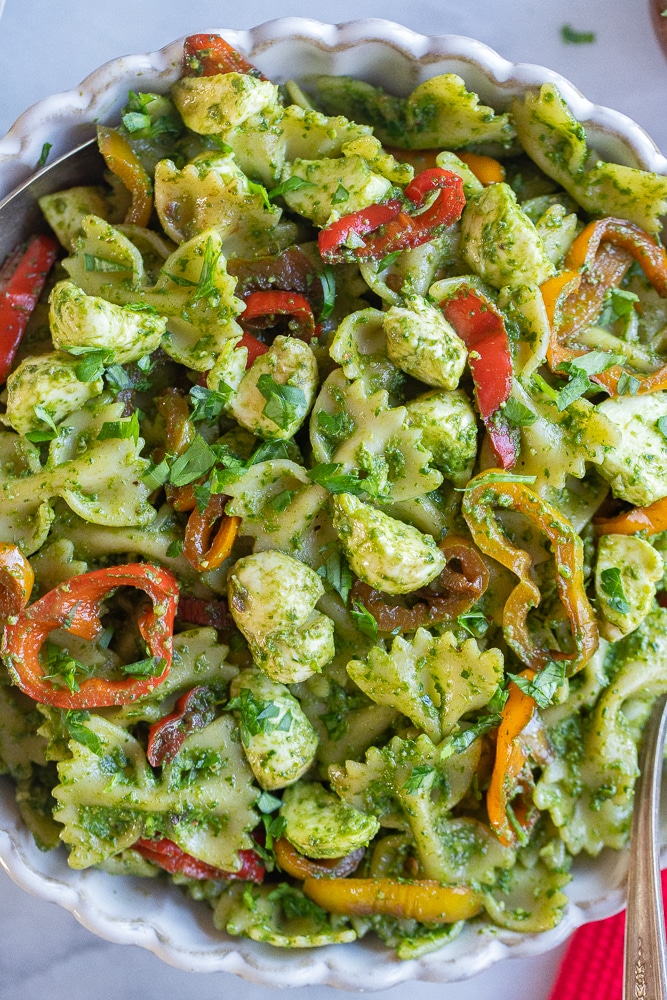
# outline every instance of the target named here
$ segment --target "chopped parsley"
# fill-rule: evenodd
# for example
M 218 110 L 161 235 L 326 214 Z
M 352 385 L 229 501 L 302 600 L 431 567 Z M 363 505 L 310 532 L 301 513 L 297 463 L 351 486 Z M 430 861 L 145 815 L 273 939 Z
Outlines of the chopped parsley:
M 626 359 L 624 355 L 597 350 L 586 353 L 569 362 L 565 362 L 559 366 L 559 371 L 564 371 L 571 377 L 563 389 L 558 392 L 556 402 L 558 410 L 562 412 L 574 401 L 582 396 L 591 389 L 600 389 L 591 382 L 590 376 L 601 373 L 616 365 L 623 364 Z
M 537 414 L 527 406 L 515 398 L 510 396 L 502 408 L 502 413 L 507 420 L 514 425 L 519 427 L 530 426 L 537 420 Z
M 98 440 L 117 439 L 132 439 L 137 443 L 140 435 L 139 415 L 136 409 L 130 419 L 119 420 L 115 421 L 105 421 L 102 425 L 97 435 Z
M 621 571 L 618 567 L 611 567 L 601 571 L 600 576 L 601 588 L 606 597 L 610 608 L 623 616 L 630 613 L 631 607 L 628 601 L 623 587 Z
M 196 385 L 190 389 L 189 395 L 193 408 L 191 416 L 193 421 L 205 421 L 210 422 L 216 419 L 223 413 L 224 409 L 232 394 L 233 390 L 226 383 L 222 382 L 217 390 L 212 390 L 202 386 Z
M 104 748 L 101 740 L 94 732 L 82 723 L 90 719 L 90 713 L 85 710 L 68 710 L 61 713 L 63 723 L 71 738 L 85 746 L 95 754 L 101 756 Z
M 532 680 L 518 675 L 512 677 L 512 680 L 523 693 L 533 698 L 539 707 L 543 709 L 552 704 L 557 691 L 562 685 L 565 679 L 565 661 L 548 661 L 542 670 L 538 672 Z
M 287 193 L 310 187 L 317 187 L 314 183 L 295 175 L 290 177 L 285 181 L 268 191 L 268 199 L 272 201 L 279 197 L 283 196 Z
M 187 485 L 209 472 L 216 462 L 216 453 L 198 433 L 184 453 L 176 458 L 169 471 L 169 480 L 172 485 L 177 486 Z
M 303 390 L 296 386 L 278 383 L 267 373 L 258 376 L 257 388 L 266 401 L 262 414 L 283 430 L 288 430 L 293 424 L 304 417 L 308 408 L 307 400 Z
M 354 602 L 349 613 L 358 631 L 367 638 L 372 641 L 376 641 L 378 636 L 378 625 L 376 620 L 369 610 L 362 604 L 358 602 Z

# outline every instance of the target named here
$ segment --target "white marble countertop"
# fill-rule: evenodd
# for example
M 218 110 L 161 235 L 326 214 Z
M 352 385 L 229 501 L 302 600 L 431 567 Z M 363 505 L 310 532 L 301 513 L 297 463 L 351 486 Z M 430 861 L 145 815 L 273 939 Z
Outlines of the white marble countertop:
M 410 5 L 398 0 L 366 0 L 363 7 L 355 0 L 338 0 L 332 5 L 320 0 L 247 0 L 238 7 L 210 0 L 198 0 L 190 6 L 181 0 L 108 0 L 102 5 L 69 0 L 13 0 L 0 1 L 0 136 L 26 107 L 52 93 L 71 88 L 103 62 L 122 54 L 153 50 L 186 33 L 221 27 L 247 28 L 280 15 L 304 16 L 339 22 L 363 16 L 390 18 L 423 33 L 456 33 L 475 37 L 490 45 L 510 60 L 545 64 L 568 77 L 589 99 L 627 113 L 644 127 L 663 151 L 667 153 L 667 116 L 663 113 L 667 91 L 667 66 L 651 29 L 647 0 L 590 0 L 584 5 L 578 0 L 514 0 L 504 5 L 495 0 L 421 0 Z M 172 969 L 147 952 L 104 942 L 80 927 L 70 913 L 26 895 L 0 870 L 0 1000 L 110 1000 L 132 998 L 179 1000 L 187 994 L 205 1000 L 226 996 L 248 1000 L 275 996 L 278 991 L 246 983 L 226 974 L 193 974 Z M 437 1000 L 547 1000 L 563 948 L 537 959 L 510 960 L 464 983 L 447 986 L 427 983 L 405 985 L 386 991 L 386 997 Z M 322 986 L 292 991 L 297 1000 L 341 1000 L 348 995 Z M 564 24 L 596 34 L 594 44 L 563 44 L 560 29 Z

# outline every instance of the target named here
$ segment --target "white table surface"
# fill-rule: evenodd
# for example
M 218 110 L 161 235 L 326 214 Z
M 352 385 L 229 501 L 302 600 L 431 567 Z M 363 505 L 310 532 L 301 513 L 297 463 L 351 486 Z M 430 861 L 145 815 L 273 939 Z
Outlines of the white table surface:
M 417 0 L 368 0 L 362 5 L 356 0 L 285 0 L 279 5 L 266 0 L 249 0 L 233 5 L 213 0 L 104 0 L 8 0 L 0 0 L 0 136 L 7 130 L 23 109 L 52 93 L 71 88 L 103 62 L 123 54 L 153 50 L 182 35 L 218 27 L 247 28 L 278 16 L 304 16 L 339 22 L 364 16 L 390 18 L 423 33 L 458 33 L 481 39 L 510 60 L 544 64 L 568 77 L 589 99 L 622 111 L 640 123 L 667 154 L 667 64 L 651 31 L 647 0 L 541 0 Z M 183 998 L 253 1000 L 277 996 L 278 991 L 243 982 L 227 974 L 189 974 L 170 968 L 144 950 L 105 943 L 80 927 L 70 913 L 26 895 L 0 870 L 0 1000 L 179 1000 Z M 506 961 L 469 981 L 447 986 L 425 983 L 405 984 L 384 993 L 388 999 L 435 1000 L 547 1000 L 563 948 L 539 958 Z M 347 994 L 323 986 L 290 991 L 296 1000 L 344 1000 Z M 564 45 L 559 31 L 564 24 L 597 34 L 594 44 Z

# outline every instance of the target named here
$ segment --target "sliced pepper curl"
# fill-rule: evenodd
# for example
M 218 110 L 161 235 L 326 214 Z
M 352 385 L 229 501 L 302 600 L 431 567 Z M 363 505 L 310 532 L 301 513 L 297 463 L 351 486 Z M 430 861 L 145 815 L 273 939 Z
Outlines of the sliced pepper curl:
M 147 227 L 151 215 L 153 203 L 152 192 L 152 182 L 147 172 L 126 138 L 115 129 L 98 125 L 97 136 L 99 149 L 110 171 L 115 174 L 131 194 L 131 203 L 124 220 L 124 224 L 132 224 L 142 227 Z
M 0 543 L 0 623 L 6 622 L 9 618 L 14 617 L 22 613 L 28 603 L 34 584 L 34 573 L 31 565 L 18 546 L 6 543 Z
M 191 513 L 185 530 L 183 552 L 193 568 L 199 572 L 207 572 L 218 568 L 230 554 L 238 533 L 242 518 L 225 515 L 224 510 L 228 497 L 222 494 L 212 494 L 205 509 L 201 511 L 195 506 Z M 220 522 L 218 529 L 214 533 L 215 525 Z
M 598 535 L 615 534 L 630 535 L 644 531 L 650 535 L 667 530 L 667 498 L 663 498 L 646 507 L 637 507 L 610 518 L 594 518 L 594 527 Z
M 179 389 L 170 387 L 163 390 L 156 398 L 156 407 L 164 423 L 166 448 L 170 454 L 179 455 L 183 453 L 195 438 L 195 429 L 190 418 L 190 412 L 188 400 Z
M 344 878 L 354 872 L 358 867 L 365 854 L 365 848 L 360 848 L 343 857 L 335 858 L 312 859 L 304 856 L 284 837 L 280 837 L 274 844 L 274 851 L 277 862 L 283 872 L 295 878 L 304 880 L 310 878 Z
M 521 691 L 517 685 L 509 683 L 509 695 L 501 714 L 501 719 L 497 732 L 495 759 L 486 799 L 487 810 L 490 824 L 503 845 L 516 847 L 527 839 L 539 816 L 539 810 L 533 805 L 532 794 L 534 783 L 531 770 L 528 764 L 529 750 L 522 738 L 523 733 L 531 723 L 536 713 L 536 704 L 533 698 Z M 533 680 L 535 674 L 533 670 L 525 670 L 520 676 Z
M 458 175 L 444 169 L 435 167 L 422 171 L 405 187 L 404 194 L 418 209 L 433 191 L 439 192 L 433 202 L 421 212 L 411 215 L 404 212 L 402 202 L 397 199 L 372 205 L 343 217 L 320 231 L 318 241 L 320 255 L 328 264 L 380 260 L 388 254 L 417 247 L 431 240 L 459 219 L 465 205 L 462 180 Z
M 253 76 L 266 81 L 266 77 L 241 54 L 220 36 L 215 34 L 197 34 L 185 37 L 183 49 L 183 76 L 209 76 L 234 72 Z
M 131 846 L 147 860 L 171 874 L 182 874 L 191 879 L 200 880 L 236 880 L 249 881 L 260 884 L 265 876 L 265 867 L 256 852 L 251 849 L 242 849 L 238 851 L 241 866 L 238 872 L 229 872 L 203 862 L 182 850 L 177 844 L 165 838 L 154 840 L 141 838 Z
M 223 599 L 217 599 L 209 601 L 200 598 L 196 598 L 185 595 L 180 596 L 176 618 L 180 622 L 214 628 L 218 630 L 235 628 L 234 622 L 229 611 L 227 601 Z
M 491 300 L 478 291 L 465 287 L 451 298 L 440 303 L 445 317 L 468 348 L 468 360 L 474 384 L 474 392 L 478 410 L 488 432 L 490 442 L 498 464 L 504 469 L 510 469 L 518 458 L 518 435 L 512 430 L 502 414 L 502 407 L 510 397 L 512 386 L 512 361 L 508 335 L 502 315 Z
M 291 316 L 289 325 L 297 337 L 307 342 L 319 335 L 310 301 L 303 295 L 296 292 L 280 290 L 259 290 L 250 293 L 245 299 L 245 310 L 239 318 L 240 324 L 262 329 L 273 326 L 277 323 L 279 316 Z
M 410 882 L 401 882 L 386 878 L 374 879 L 340 878 L 307 878 L 303 884 L 303 891 L 310 899 L 329 912 L 342 915 L 357 916 L 380 914 L 430 923 L 447 924 L 469 919 L 480 913 L 483 907 L 483 894 L 477 890 L 461 885 L 443 885 L 433 880 L 422 880 Z
M 461 151 L 456 154 L 460 160 L 468 166 L 471 171 L 483 186 L 488 186 L 494 183 L 500 183 L 504 181 L 505 177 L 505 170 L 501 163 L 495 158 L 485 155 Z
M 4 383 L 11 370 L 15 356 L 31 315 L 36 306 L 47 276 L 55 262 L 58 250 L 58 242 L 53 236 L 42 234 L 31 237 L 26 246 L 20 245 L 5 259 L 0 270 L 0 385 Z
M 354 584 L 352 590 L 352 600 L 362 603 L 375 619 L 380 631 L 391 632 L 396 629 L 403 631 L 413 631 L 420 627 L 429 627 L 444 621 L 451 620 L 467 611 L 476 603 L 486 590 L 489 578 L 488 570 L 479 552 L 467 538 L 448 534 L 438 545 L 448 562 L 440 575 L 429 585 L 418 590 L 415 595 L 425 598 L 411 607 L 393 603 L 390 596 L 358 580 Z
M 152 766 L 159 766 L 174 759 L 186 738 L 195 731 L 202 729 L 215 719 L 215 694 L 208 686 L 199 686 L 188 691 L 176 701 L 173 712 L 152 725 L 149 731 L 147 747 L 147 759 Z
M 23 692 L 38 702 L 65 709 L 88 709 L 129 703 L 150 692 L 166 678 L 171 666 L 173 626 L 178 597 L 178 587 L 175 577 L 168 570 L 149 564 L 134 563 L 97 570 L 64 581 L 22 612 L 16 621 L 6 625 L 0 652 L 14 681 Z M 120 680 L 92 677 L 82 680 L 77 691 L 57 687 L 45 679 L 39 653 L 52 630 L 62 628 L 77 636 L 92 641 L 104 631 L 100 617 L 103 600 L 120 587 L 135 587 L 145 592 L 152 602 L 153 608 L 141 614 L 138 620 L 138 627 L 151 655 L 165 664 L 158 676 L 128 677 Z
M 580 330 L 593 322 L 602 308 L 607 292 L 618 285 L 634 260 L 641 266 L 647 278 L 661 297 L 667 297 L 667 253 L 649 234 L 633 223 L 615 218 L 607 218 L 589 223 L 574 241 L 565 259 L 563 272 L 544 283 L 541 289 L 551 329 L 547 359 L 552 371 L 563 374 L 560 366 L 588 352 L 586 348 L 572 347 L 568 344 Z M 667 388 L 667 363 L 651 374 L 639 373 L 620 365 L 613 366 L 601 373 L 590 375 L 591 379 L 613 396 L 618 395 L 618 382 L 622 375 L 630 375 L 638 381 L 637 393 L 650 393 Z
M 474 541 L 481 551 L 515 573 L 520 581 L 508 597 L 503 614 L 503 631 L 508 644 L 524 664 L 535 671 L 539 670 L 550 660 L 569 660 L 569 674 L 575 673 L 586 664 L 597 648 L 599 640 L 598 628 L 593 611 L 586 595 L 583 574 L 583 543 L 570 522 L 554 507 L 540 497 L 524 483 L 514 482 L 488 481 L 494 470 L 488 470 L 469 482 L 464 495 L 462 511 Z M 520 513 L 550 541 L 554 555 L 558 593 L 570 623 L 574 651 L 568 652 L 538 647 L 527 626 L 528 613 L 541 603 L 541 593 L 532 576 L 532 559 L 528 552 L 518 549 L 510 543 L 494 512 L 495 507 Z

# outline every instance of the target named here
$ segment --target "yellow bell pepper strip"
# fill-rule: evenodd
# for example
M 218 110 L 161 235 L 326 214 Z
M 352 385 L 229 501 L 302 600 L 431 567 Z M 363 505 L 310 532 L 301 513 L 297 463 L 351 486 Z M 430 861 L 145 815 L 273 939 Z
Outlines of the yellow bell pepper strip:
M 479 552 L 469 540 L 449 533 L 438 545 L 448 562 L 439 576 L 429 585 L 415 592 L 416 596 L 424 598 L 410 607 L 392 602 L 391 596 L 373 588 L 359 580 L 355 581 L 351 592 L 352 602 L 361 602 L 375 619 L 380 631 L 391 632 L 395 630 L 410 631 L 455 619 L 468 610 L 477 602 L 487 589 L 489 577 L 488 570 Z M 457 563 L 460 569 L 451 563 Z
M 462 179 L 450 171 L 435 167 L 421 172 L 405 188 L 404 195 L 418 210 L 432 192 L 439 192 L 433 202 L 425 209 L 414 215 L 406 214 L 399 198 L 372 205 L 344 217 L 321 230 L 318 237 L 320 256 L 329 264 L 380 260 L 391 253 L 414 248 L 433 239 L 460 218 L 465 204 Z M 359 245 L 349 246 L 349 241 L 354 237 Z M 360 238 L 368 235 L 366 241 Z
M 598 535 L 619 534 L 629 535 L 644 531 L 650 535 L 667 530 L 667 498 L 663 498 L 646 507 L 635 507 L 630 510 L 610 518 L 595 518 L 593 524 Z
M 473 918 L 483 909 L 483 895 L 479 891 L 463 885 L 443 885 L 433 880 L 421 880 L 410 882 L 401 882 L 386 878 L 374 879 L 342 878 L 307 878 L 303 884 L 303 891 L 310 899 L 329 912 L 342 915 L 357 916 L 380 914 L 432 923 L 446 924 Z
M 542 285 L 541 289 L 551 326 L 551 335 L 547 359 L 552 370 L 558 374 L 561 365 L 587 353 L 586 349 L 567 346 L 578 331 L 592 322 L 599 313 L 608 290 L 619 284 L 633 260 L 640 264 L 646 276 L 661 297 L 667 297 L 667 255 L 664 248 L 656 243 L 650 235 L 633 223 L 621 219 L 607 218 L 589 223 L 574 241 L 565 259 L 565 270 Z M 591 379 L 613 396 L 618 394 L 618 381 L 624 375 L 632 375 L 638 382 L 637 393 L 648 393 L 667 388 L 667 364 L 650 374 L 636 373 L 620 365 L 614 365 L 602 373 L 591 375 Z
M 224 510 L 228 497 L 222 494 L 212 494 L 205 509 L 201 511 L 195 506 L 188 520 L 185 531 L 183 553 L 197 572 L 206 572 L 218 568 L 230 554 L 238 533 L 242 518 L 224 515 Z M 215 526 L 219 521 L 220 525 L 214 535 Z
M 521 840 L 528 836 L 540 813 L 533 804 L 531 796 L 533 785 L 532 773 L 528 765 L 528 749 L 521 739 L 521 734 L 531 722 L 537 708 L 533 698 L 523 692 L 513 683 L 509 684 L 509 695 L 501 714 L 501 720 L 497 732 L 495 759 L 486 799 L 487 810 L 490 824 L 503 844 L 507 846 L 518 846 Z M 520 676 L 533 680 L 535 674 L 533 670 L 525 670 Z M 511 808 L 514 824 L 510 818 L 507 807 Z
M 276 860 L 282 871 L 291 876 L 303 880 L 309 878 L 343 878 L 355 871 L 364 857 L 365 851 L 363 847 L 358 849 L 343 857 L 338 858 L 316 859 L 307 858 L 299 852 L 284 836 L 274 842 L 274 851 Z
M 442 302 L 441 307 L 445 317 L 468 348 L 468 360 L 473 380 L 475 398 L 480 415 L 487 429 L 491 445 L 497 461 L 503 469 L 509 469 L 514 465 L 518 456 L 518 436 L 503 417 L 501 408 L 510 396 L 512 387 L 512 362 L 508 336 L 503 317 L 492 302 L 483 294 L 470 288 L 463 288 L 451 298 Z
M 242 865 L 237 872 L 228 872 L 204 862 L 183 851 L 176 843 L 165 838 L 155 840 L 141 838 L 132 845 L 132 849 L 137 851 L 143 857 L 164 870 L 172 874 L 181 874 L 190 879 L 199 880 L 235 880 L 262 883 L 266 869 L 256 852 L 251 849 L 242 849 L 237 852 Z
M 266 81 L 265 76 L 219 35 L 211 34 L 195 34 L 187 37 L 184 42 L 183 53 L 183 76 L 210 76 L 233 72 L 254 76 Z
M 155 767 L 169 762 L 175 758 L 186 738 L 195 731 L 202 729 L 215 719 L 215 693 L 208 686 L 199 686 L 190 690 L 177 699 L 173 712 L 153 724 L 149 730 L 146 755 L 150 764 Z
M 58 242 L 52 235 L 41 234 L 31 238 L 25 247 L 19 246 L 8 256 L 0 269 L 0 385 L 4 384 L 11 370 L 17 350 L 43 288 L 46 278 L 54 263 L 58 252 Z
M 0 652 L 13 680 L 23 692 L 38 702 L 65 709 L 86 709 L 130 703 L 151 691 L 165 679 L 171 667 L 173 626 L 178 597 L 176 578 L 166 569 L 149 564 L 134 563 L 97 570 L 65 580 L 23 611 L 16 620 L 6 624 Z M 138 620 L 139 631 L 160 671 L 153 674 L 126 677 L 116 680 L 93 676 L 82 679 L 77 691 L 59 687 L 47 679 L 40 658 L 40 650 L 52 631 L 61 628 L 92 642 L 104 631 L 100 618 L 104 600 L 120 587 L 132 587 L 142 590 L 152 600 L 152 608 L 141 614 Z
M 483 186 L 488 186 L 494 183 L 500 183 L 504 181 L 505 175 L 505 170 L 501 163 L 496 159 L 489 156 L 465 152 L 461 151 L 456 154 L 460 160 L 466 164 Z
M 130 193 L 132 198 L 131 204 L 125 216 L 124 223 L 144 227 L 148 225 L 152 210 L 152 184 L 150 178 L 143 165 L 124 136 L 115 129 L 98 125 L 97 134 L 99 150 L 111 172 L 116 175 Z
M 470 481 L 464 494 L 462 511 L 474 541 L 480 550 L 514 573 L 520 580 L 507 599 L 503 614 L 503 630 L 507 643 L 525 665 L 537 672 L 550 660 L 569 660 L 569 673 L 574 673 L 583 667 L 597 649 L 599 637 L 596 619 L 585 592 L 583 573 L 583 543 L 571 524 L 557 509 L 537 495 L 524 482 L 500 482 L 501 470 L 488 470 Z M 529 553 L 511 544 L 494 513 L 495 507 L 523 514 L 532 525 L 548 538 L 554 554 L 558 592 L 570 623 L 574 651 L 566 652 L 538 647 L 526 626 L 529 611 L 541 603 L 541 594 L 532 574 L 532 559 Z
M 0 543 L 0 623 L 4 623 L 10 618 L 19 615 L 28 603 L 34 583 L 34 574 L 31 565 L 18 546 L 6 543 Z

